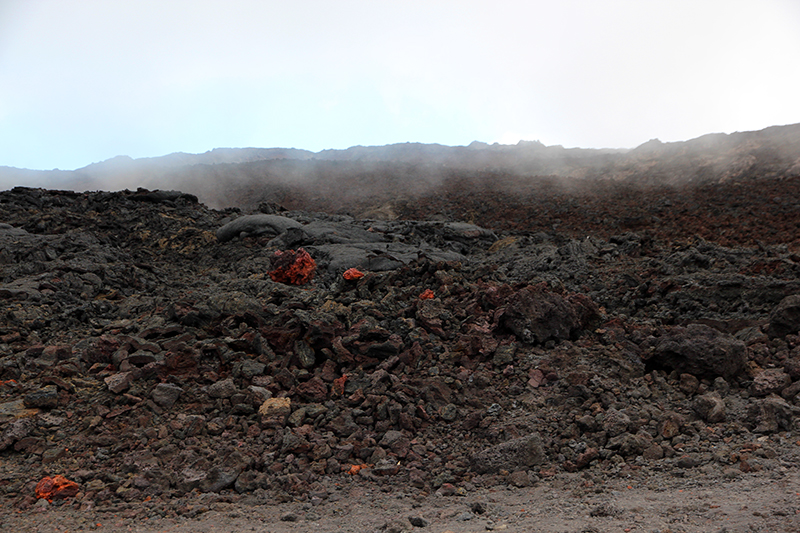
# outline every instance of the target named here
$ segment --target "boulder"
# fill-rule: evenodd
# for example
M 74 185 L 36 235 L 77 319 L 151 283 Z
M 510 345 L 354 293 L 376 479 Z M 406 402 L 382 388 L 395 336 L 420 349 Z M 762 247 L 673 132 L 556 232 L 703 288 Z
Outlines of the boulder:
M 156 404 L 166 409 L 171 408 L 177 401 L 183 390 L 182 388 L 172 384 L 164 383 L 160 383 L 155 386 L 151 394 L 151 397 Z
M 750 410 L 749 417 L 756 426 L 751 430 L 755 433 L 763 433 L 767 434 L 779 431 L 791 431 L 796 429 L 796 421 L 800 413 L 800 408 L 794 406 L 790 404 L 782 398 L 773 394 L 755 404 Z
M 23 397 L 24 405 L 29 408 L 43 408 L 47 409 L 57 407 L 59 398 L 57 388 L 55 385 L 45 387 L 27 394 Z
M 471 458 L 471 468 L 479 474 L 496 473 L 503 469 L 511 472 L 530 467 L 544 462 L 546 457 L 542 441 L 538 433 L 533 433 L 527 436 L 511 440 L 485 449 L 474 454 Z
M 745 344 L 732 336 L 702 324 L 691 324 L 685 327 L 675 327 L 660 338 L 653 351 L 643 357 L 652 363 L 683 373 L 710 377 L 721 376 L 728 379 L 740 373 L 744 368 L 747 358 L 747 350 Z
M 794 294 L 784 298 L 770 314 L 768 331 L 771 337 L 780 337 L 800 331 L 800 294 Z
M 693 403 L 693 408 L 700 418 L 709 423 L 716 423 L 724 421 L 726 417 L 725 403 L 717 391 L 698 396 Z
M 791 379 L 789 375 L 781 369 L 775 368 L 763 370 L 754 377 L 753 382 L 750 388 L 750 392 L 755 396 L 766 396 L 775 393 L 779 393 L 791 384 Z
M 599 310 L 592 300 L 585 295 L 577 294 L 564 297 L 559 294 L 547 291 L 541 286 L 528 286 L 514 293 L 501 316 L 501 323 L 510 330 L 522 341 L 528 343 L 543 343 L 549 340 L 565 340 L 573 338 L 599 316 Z
M 237 392 L 237 388 L 232 377 L 224 380 L 218 381 L 208 386 L 207 391 L 210 397 L 215 398 L 229 398 Z

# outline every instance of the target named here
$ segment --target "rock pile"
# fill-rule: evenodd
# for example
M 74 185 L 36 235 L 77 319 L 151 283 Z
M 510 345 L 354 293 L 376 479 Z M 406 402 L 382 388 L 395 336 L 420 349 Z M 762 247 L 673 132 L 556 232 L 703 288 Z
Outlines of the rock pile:
M 778 469 L 794 456 L 800 400 L 800 259 L 794 246 L 725 247 L 702 239 L 676 244 L 642 231 L 574 239 L 561 233 L 499 233 L 461 222 L 381 221 L 298 211 L 264 214 L 209 210 L 188 195 L 158 192 L 76 193 L 19 188 L 0 193 L 0 473 L 0 492 L 9 505 L 25 507 L 35 503 L 37 483 L 46 476 L 64 475 L 81 488 L 69 501 L 77 507 L 114 506 L 136 513 L 169 512 L 157 506 L 193 491 L 282 499 L 337 499 L 340 484 L 361 483 L 452 493 L 501 483 L 524 487 L 561 471 L 627 476 L 643 468 L 676 472 L 699 467 L 735 475 L 761 469 Z M 275 275 L 275 252 L 302 248 L 317 268 L 301 285 Z

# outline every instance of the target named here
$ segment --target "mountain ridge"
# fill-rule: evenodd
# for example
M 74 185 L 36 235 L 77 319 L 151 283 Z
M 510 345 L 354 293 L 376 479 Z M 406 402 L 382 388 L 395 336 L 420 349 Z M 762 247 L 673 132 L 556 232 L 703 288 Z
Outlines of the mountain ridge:
M 800 123 L 745 132 L 707 134 L 687 141 L 665 142 L 653 139 L 632 149 L 565 148 L 560 145 L 547 146 L 538 141 L 521 141 L 515 145 L 489 144 L 475 141 L 466 146 L 451 146 L 409 142 L 378 146 L 354 146 L 342 150 L 332 149 L 315 152 L 294 148 L 216 148 L 200 154 L 178 152 L 156 157 L 134 159 L 127 156 L 119 156 L 71 171 L 58 170 L 44 171 L 0 167 L 0 190 L 20 185 L 73 190 L 118 190 L 139 188 L 176 189 L 196 195 L 208 205 L 219 207 L 248 207 L 248 203 L 271 198 L 251 198 L 253 190 L 315 186 L 354 175 L 369 176 L 372 188 L 379 189 L 383 180 L 387 188 L 393 183 L 402 183 L 404 188 L 419 192 L 440 183 L 442 176 L 504 176 L 511 176 L 528 181 L 545 177 L 586 181 L 616 181 L 642 185 L 674 186 L 679 184 L 717 182 L 755 177 L 762 179 L 800 175 Z M 346 194 L 334 187 L 327 193 Z

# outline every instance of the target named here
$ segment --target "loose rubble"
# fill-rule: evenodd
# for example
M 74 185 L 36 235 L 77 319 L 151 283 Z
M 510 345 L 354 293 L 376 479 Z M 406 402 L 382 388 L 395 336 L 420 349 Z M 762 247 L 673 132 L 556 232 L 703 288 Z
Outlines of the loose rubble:
M 785 244 L 731 247 L 700 239 L 676 243 L 647 231 L 577 238 L 561 233 L 506 233 L 459 222 L 381 221 L 302 211 L 282 211 L 280 216 L 209 210 L 190 196 L 116 192 L 77 193 L 20 188 L 0 193 L 0 468 L 2 507 L 26 511 L 41 497 L 80 510 L 115 508 L 139 517 L 191 515 L 180 499 L 198 493 L 266 501 L 337 501 L 343 486 L 359 485 L 448 497 L 490 487 L 531 487 L 557 475 L 579 473 L 596 488 L 602 480 L 701 470 L 722 480 L 764 470 L 779 476 L 797 461 L 800 406 L 800 265 L 796 235 L 787 235 Z M 71 479 L 68 492 L 46 492 L 43 481 L 60 479 Z M 406 520 L 415 528 L 425 528 L 429 519 L 414 515 Z M 613 516 L 614 509 L 598 506 L 591 516 Z

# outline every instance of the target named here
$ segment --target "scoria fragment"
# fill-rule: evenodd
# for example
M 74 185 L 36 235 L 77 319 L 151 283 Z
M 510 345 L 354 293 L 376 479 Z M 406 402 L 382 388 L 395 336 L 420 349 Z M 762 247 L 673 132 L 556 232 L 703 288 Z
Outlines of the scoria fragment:
M 355 268 L 351 268 L 347 270 L 343 273 L 343 278 L 349 281 L 360 279 L 364 277 L 364 273 Z
M 79 487 L 77 483 L 71 481 L 60 475 L 52 477 L 44 477 L 36 486 L 35 491 L 38 499 L 45 499 L 49 500 L 62 499 L 73 497 L 79 492 Z
M 276 251 L 271 260 L 273 270 L 269 272 L 270 277 L 273 281 L 283 283 L 294 285 L 304 285 L 308 283 L 313 279 L 316 268 L 316 263 L 304 248 L 299 248 L 295 251 L 290 250 L 284 251 Z

